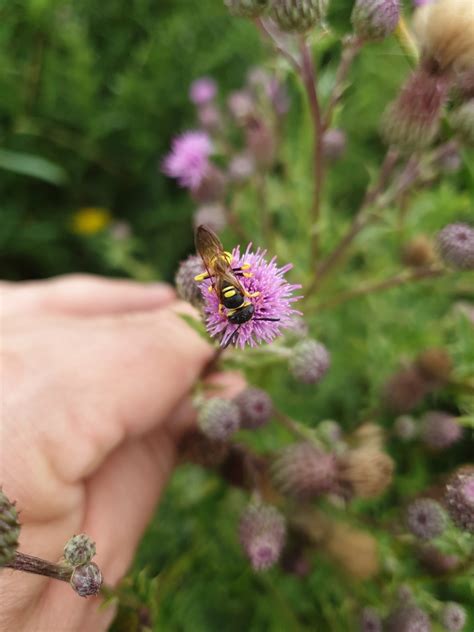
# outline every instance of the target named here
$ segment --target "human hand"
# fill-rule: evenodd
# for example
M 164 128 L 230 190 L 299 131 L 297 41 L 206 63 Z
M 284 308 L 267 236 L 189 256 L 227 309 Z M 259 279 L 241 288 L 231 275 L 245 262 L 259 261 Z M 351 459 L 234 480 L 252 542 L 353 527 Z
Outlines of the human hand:
M 175 312 L 185 307 L 177 301 L 171 288 L 162 284 L 147 286 L 131 282 L 75 275 L 46 281 L 17 284 L 2 283 L 2 387 L 3 391 L 0 480 L 8 497 L 17 501 L 22 525 L 19 547 L 25 552 L 55 562 L 61 557 L 64 544 L 74 534 L 85 532 L 97 543 L 97 562 L 108 584 L 114 584 L 123 576 L 175 461 L 177 441 L 195 418 L 188 393 L 213 356 L 213 350 Z M 111 609 L 98 611 L 98 598 L 80 599 L 66 584 L 43 577 L 4 569 L 0 574 L 1 611 L 0 630 L 89 631 L 105 629 L 113 616 Z M 223 389 L 219 396 L 234 396 L 243 385 L 237 376 L 218 374 L 207 378 Z

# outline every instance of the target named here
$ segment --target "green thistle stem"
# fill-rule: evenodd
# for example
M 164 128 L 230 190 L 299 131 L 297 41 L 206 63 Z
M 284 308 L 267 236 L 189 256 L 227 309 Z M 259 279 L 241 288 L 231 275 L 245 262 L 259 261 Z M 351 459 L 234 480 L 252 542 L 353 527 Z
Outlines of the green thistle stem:
M 416 66 L 419 61 L 419 51 L 417 45 L 408 28 L 405 19 L 401 16 L 394 34 L 402 50 L 405 54 L 409 62 L 412 66 Z

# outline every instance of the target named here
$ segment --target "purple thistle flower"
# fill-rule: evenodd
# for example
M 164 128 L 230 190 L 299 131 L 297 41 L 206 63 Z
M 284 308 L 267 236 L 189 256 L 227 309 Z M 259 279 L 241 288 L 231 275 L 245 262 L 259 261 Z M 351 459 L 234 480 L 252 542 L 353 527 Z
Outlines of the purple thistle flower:
M 263 571 L 274 565 L 278 560 L 285 542 L 286 531 L 285 520 L 283 516 L 275 507 L 256 502 L 249 505 L 242 515 L 239 526 L 240 542 L 255 571 Z
M 190 100 L 197 106 L 202 106 L 207 104 L 215 98 L 217 91 L 217 86 L 215 81 L 211 77 L 204 76 L 193 81 L 190 87 L 189 94 Z
M 463 428 L 457 422 L 455 417 L 446 413 L 439 411 L 429 411 L 422 417 L 421 434 L 421 440 L 427 447 L 433 450 L 442 450 L 448 448 L 463 438 Z
M 469 532 L 474 534 L 474 473 L 470 472 L 460 472 L 451 478 L 446 488 L 446 503 L 449 514 L 456 526 Z
M 386 628 L 388 632 L 431 632 L 432 626 L 429 618 L 426 612 L 414 605 L 409 605 L 398 608 L 390 615 L 386 621 Z
M 407 525 L 411 533 L 422 539 L 429 540 L 442 534 L 447 524 L 447 516 L 439 503 L 429 498 L 421 498 L 412 502 L 407 509 Z
M 165 158 L 162 165 L 162 171 L 170 177 L 176 178 L 181 186 L 192 190 L 196 190 L 202 182 L 209 168 L 209 155 L 213 152 L 213 148 L 210 138 L 205 132 L 196 130 L 186 132 L 173 139 L 171 152 Z
M 447 264 L 457 269 L 474 269 L 474 228 L 466 224 L 460 223 L 455 223 L 446 225 L 438 234 L 437 242 L 439 253 L 443 261 Z
M 253 387 L 248 387 L 237 396 L 234 401 L 237 405 L 240 411 L 241 421 L 241 427 L 248 429 L 256 429 L 266 424 L 271 419 L 273 412 L 273 406 L 272 399 L 265 390 Z
M 232 253 L 231 268 L 238 268 L 250 266 L 247 271 L 252 277 L 238 276 L 239 280 L 244 289 L 250 294 L 258 292 L 258 296 L 245 299 L 253 304 L 255 311 L 252 319 L 241 325 L 230 324 L 224 310 L 218 308 L 220 303 L 217 293 L 208 289 L 212 286 L 212 279 L 203 280 L 200 286 L 205 305 L 204 311 L 206 319 L 207 329 L 211 337 L 220 337 L 222 346 L 226 346 L 231 341 L 237 346 L 244 348 L 247 344 L 253 347 L 263 342 L 269 343 L 281 334 L 281 329 L 291 326 L 293 315 L 300 313 L 291 307 L 292 303 L 298 300 L 301 296 L 292 296 L 294 291 L 301 288 L 301 285 L 289 284 L 283 276 L 292 268 L 292 263 L 279 268 L 274 257 L 269 262 L 265 260 L 266 251 L 258 250 L 252 253 L 250 244 L 241 256 L 240 247 L 235 248 Z M 272 321 L 263 319 L 277 319 Z
M 464 628 L 466 621 L 466 610 L 459 604 L 454 602 L 450 602 L 445 605 L 441 613 L 441 618 L 443 625 L 448 632 L 460 632 Z

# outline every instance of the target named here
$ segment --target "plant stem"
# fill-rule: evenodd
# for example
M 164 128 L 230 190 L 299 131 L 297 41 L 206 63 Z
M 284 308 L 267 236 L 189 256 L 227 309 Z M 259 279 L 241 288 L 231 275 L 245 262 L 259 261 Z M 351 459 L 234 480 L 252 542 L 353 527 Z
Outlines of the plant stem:
M 345 90 L 345 83 L 352 64 L 363 44 L 362 40 L 355 36 L 349 36 L 344 42 L 339 65 L 336 73 L 334 85 L 324 117 L 323 128 L 326 129 L 331 125 L 331 121 L 335 108 L 339 102 Z
M 310 49 L 303 37 L 300 40 L 300 48 L 302 60 L 301 72 L 300 72 L 306 91 L 309 104 L 314 136 L 313 163 L 313 170 L 314 184 L 313 197 L 311 209 L 311 266 L 314 266 L 318 256 L 320 210 L 323 179 L 323 123 L 321 109 L 317 93 L 315 82 L 315 71 Z
M 345 235 L 341 239 L 333 250 L 320 264 L 316 270 L 315 275 L 305 294 L 305 301 L 319 288 L 321 282 L 340 261 L 355 238 L 373 219 L 372 215 L 366 213 L 367 208 L 373 205 L 384 189 L 388 179 L 398 159 L 398 152 L 390 148 L 387 153 L 381 168 L 379 178 L 374 187 L 368 189 L 361 205 Z
M 416 66 L 419 60 L 419 51 L 416 43 L 411 34 L 403 17 L 400 17 L 399 21 L 394 34 L 399 43 L 399 44 L 412 66 Z
M 66 582 L 70 581 L 73 571 L 73 567 L 64 566 L 48 562 L 48 561 L 29 555 L 17 551 L 14 558 L 4 566 L 12 569 L 44 576 Z
M 298 61 L 282 44 L 277 38 L 276 34 L 272 33 L 271 29 L 267 26 L 262 18 L 256 18 L 255 21 L 256 26 L 266 39 L 268 39 L 273 45 L 277 53 L 281 55 L 288 61 L 295 71 L 299 74 L 301 73 L 301 69 L 300 65 Z
M 340 294 L 326 302 L 318 304 L 316 308 L 318 311 L 332 308 L 340 304 L 358 297 L 369 294 L 386 290 L 415 281 L 417 281 L 428 278 L 442 276 L 445 272 L 444 268 L 436 267 L 430 267 L 418 270 L 408 271 L 403 271 L 382 281 L 371 284 L 367 284 Z

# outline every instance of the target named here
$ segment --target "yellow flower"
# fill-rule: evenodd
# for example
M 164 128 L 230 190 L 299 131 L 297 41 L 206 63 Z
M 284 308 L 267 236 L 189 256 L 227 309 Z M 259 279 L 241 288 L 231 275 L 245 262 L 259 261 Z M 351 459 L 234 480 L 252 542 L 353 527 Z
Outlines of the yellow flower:
M 86 207 L 78 209 L 74 214 L 72 221 L 72 229 L 76 234 L 85 235 L 93 235 L 103 230 L 111 222 L 111 214 L 107 209 L 99 207 Z

